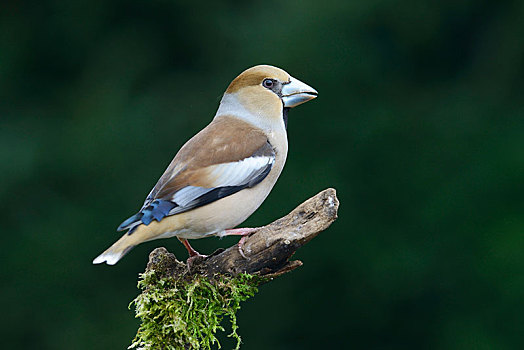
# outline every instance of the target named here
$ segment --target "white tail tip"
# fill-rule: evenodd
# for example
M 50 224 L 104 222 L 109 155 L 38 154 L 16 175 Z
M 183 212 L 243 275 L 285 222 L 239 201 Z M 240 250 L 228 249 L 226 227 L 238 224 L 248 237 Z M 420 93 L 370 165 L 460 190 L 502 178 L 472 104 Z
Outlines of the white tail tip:
M 103 253 L 97 257 L 93 260 L 93 264 L 100 264 L 105 262 L 109 265 L 114 265 L 119 261 L 122 256 L 122 254 L 113 254 Z
M 129 245 L 123 249 L 120 248 L 123 244 L 118 241 L 93 260 L 93 264 L 100 264 L 105 262 L 109 265 L 114 265 L 125 255 L 132 249 L 134 248 L 134 245 Z M 122 237 L 125 239 L 127 236 Z

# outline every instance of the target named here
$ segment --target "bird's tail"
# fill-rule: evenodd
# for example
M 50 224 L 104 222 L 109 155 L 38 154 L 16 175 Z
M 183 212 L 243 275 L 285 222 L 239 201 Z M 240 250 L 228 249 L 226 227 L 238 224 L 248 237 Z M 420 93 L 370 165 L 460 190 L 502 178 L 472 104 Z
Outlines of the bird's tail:
M 136 243 L 132 236 L 131 236 L 126 233 L 122 237 L 106 250 L 101 254 L 93 260 L 93 264 L 100 264 L 105 262 L 109 265 L 114 265 L 126 254 L 133 248 L 136 246 Z
M 126 254 L 137 245 L 145 242 L 161 238 L 169 238 L 175 234 L 167 235 L 165 233 L 172 233 L 182 226 L 184 222 L 183 216 L 178 215 L 174 215 L 163 219 L 161 222 L 155 221 L 152 222 L 148 225 L 142 224 L 133 227 L 109 248 L 96 258 L 93 260 L 93 264 L 98 264 L 106 262 L 109 265 L 114 265 Z

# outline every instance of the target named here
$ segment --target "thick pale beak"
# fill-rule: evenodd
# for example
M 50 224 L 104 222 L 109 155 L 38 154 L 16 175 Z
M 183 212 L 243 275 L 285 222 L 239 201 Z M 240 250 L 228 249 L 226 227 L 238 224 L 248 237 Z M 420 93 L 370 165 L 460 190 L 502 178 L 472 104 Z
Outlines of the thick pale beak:
M 282 100 L 284 104 L 284 107 L 294 107 L 317 97 L 318 94 L 316 90 L 306 84 L 295 78 L 290 77 L 290 82 L 284 85 L 282 89 Z

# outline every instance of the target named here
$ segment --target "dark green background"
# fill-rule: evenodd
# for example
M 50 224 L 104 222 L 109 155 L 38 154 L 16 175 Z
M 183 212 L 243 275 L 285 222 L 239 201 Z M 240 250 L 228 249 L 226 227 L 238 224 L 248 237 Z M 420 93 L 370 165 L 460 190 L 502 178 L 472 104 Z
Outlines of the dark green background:
M 139 246 L 115 267 L 90 265 L 93 258 L 120 236 L 114 228 L 136 210 L 181 145 L 210 121 L 229 82 L 245 68 L 262 62 L 278 66 L 319 90 L 319 98 L 291 111 L 289 127 L 290 150 L 286 167 L 271 195 L 245 225 L 263 225 L 282 215 L 326 187 L 336 187 L 341 203 L 338 222 L 296 254 L 306 265 L 261 289 L 257 297 L 245 303 L 238 316 L 245 349 L 518 349 L 524 342 L 524 14 L 523 1 L 389 1 L 383 0 L 335 1 L 184 1 L 45 1 L 33 2 L 5 0 L 0 4 L 0 98 L 1 300 L 1 344 L 5 349 L 122 349 L 129 345 L 139 324 L 127 305 L 137 294 L 137 274 L 144 270 L 149 251 L 162 244 L 182 258 L 187 252 L 176 240 L 158 241 Z M 192 241 L 203 254 L 235 243 L 238 238 Z M 225 350 L 233 344 L 225 339 Z

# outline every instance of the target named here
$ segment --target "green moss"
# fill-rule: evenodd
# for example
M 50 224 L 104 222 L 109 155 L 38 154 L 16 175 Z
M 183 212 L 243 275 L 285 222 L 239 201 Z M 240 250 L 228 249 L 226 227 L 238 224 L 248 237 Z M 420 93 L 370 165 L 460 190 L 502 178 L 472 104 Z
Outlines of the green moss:
M 237 324 L 236 313 L 240 308 L 240 302 L 246 300 L 257 292 L 258 278 L 251 275 L 244 274 L 234 277 L 219 275 L 210 280 L 204 276 L 198 275 L 187 276 L 176 280 L 171 277 L 159 276 L 154 270 L 150 270 L 140 276 L 138 286 L 143 292 L 129 306 L 135 305 L 136 315 L 142 322 L 133 343 L 129 348 L 148 349 L 210 349 L 213 344 L 220 348 L 220 344 L 216 336 L 217 331 L 225 331 L 220 324 L 224 316 L 228 316 L 231 323 L 232 332 L 229 336 L 237 340 L 236 349 L 240 348 L 241 339 L 237 332 Z

